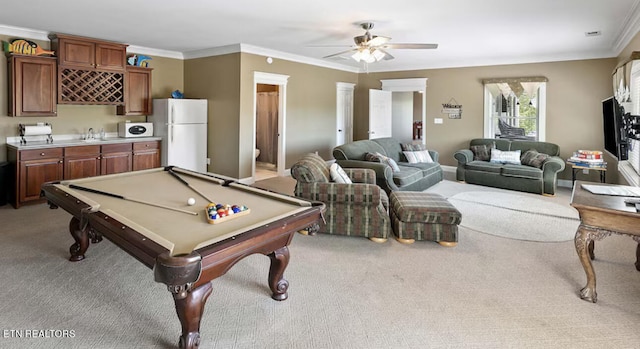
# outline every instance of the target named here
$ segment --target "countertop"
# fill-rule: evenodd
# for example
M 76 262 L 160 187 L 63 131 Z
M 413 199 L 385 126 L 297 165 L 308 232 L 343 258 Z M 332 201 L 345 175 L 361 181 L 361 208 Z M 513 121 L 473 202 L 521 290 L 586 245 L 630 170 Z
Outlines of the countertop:
M 66 139 L 66 138 L 53 136 L 53 143 L 48 143 L 44 140 L 38 140 L 30 141 L 27 139 L 27 144 L 20 144 L 19 140 L 14 142 L 7 142 L 6 146 L 10 149 L 22 150 L 51 148 L 77 146 L 96 145 L 109 144 L 126 143 L 152 141 L 158 141 L 162 139 L 161 137 L 133 137 L 129 138 L 111 137 L 106 137 L 103 141 L 102 139 L 88 140 L 84 140 L 77 138 Z

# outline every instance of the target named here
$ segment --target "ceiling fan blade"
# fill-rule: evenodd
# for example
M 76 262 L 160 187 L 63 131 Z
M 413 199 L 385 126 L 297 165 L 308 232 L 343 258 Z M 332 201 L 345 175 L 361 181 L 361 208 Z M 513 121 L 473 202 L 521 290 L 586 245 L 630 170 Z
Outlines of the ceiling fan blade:
M 426 44 L 406 43 L 395 43 L 391 44 L 388 44 L 382 45 L 383 48 L 388 49 L 434 49 L 438 48 L 438 44 Z
M 326 44 L 322 44 L 320 45 L 305 45 L 305 47 L 349 47 L 353 48 L 356 46 L 352 45 L 338 45 Z
M 373 36 L 373 38 L 367 42 L 367 45 L 371 47 L 372 46 L 380 46 L 385 44 L 391 40 L 391 38 L 390 37 L 378 36 Z
M 322 57 L 325 58 L 329 58 L 338 56 L 351 52 L 357 51 L 357 49 L 350 49 L 352 50 L 348 50 L 344 51 L 329 55 Z
M 375 48 L 379 51 L 383 52 L 386 55 L 381 59 L 384 60 L 391 60 L 395 58 L 395 57 L 388 52 L 380 48 Z

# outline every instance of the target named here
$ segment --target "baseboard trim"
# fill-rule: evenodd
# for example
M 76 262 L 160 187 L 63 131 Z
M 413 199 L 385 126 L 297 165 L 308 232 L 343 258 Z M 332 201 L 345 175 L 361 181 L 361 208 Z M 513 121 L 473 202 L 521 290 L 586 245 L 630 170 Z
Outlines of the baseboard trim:
M 572 188 L 573 186 L 573 182 L 570 180 L 562 180 L 560 179 L 556 182 L 558 182 L 558 186 L 561 187 Z

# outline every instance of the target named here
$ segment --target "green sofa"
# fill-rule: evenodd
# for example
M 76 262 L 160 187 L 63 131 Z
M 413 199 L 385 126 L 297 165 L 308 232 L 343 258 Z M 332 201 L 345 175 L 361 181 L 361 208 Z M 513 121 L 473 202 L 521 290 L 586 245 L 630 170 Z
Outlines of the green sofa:
M 565 163 L 559 156 L 560 150 L 558 145 L 552 143 L 521 140 L 491 139 L 474 139 L 470 141 L 469 148 L 460 150 L 454 153 L 454 157 L 458 162 L 456 173 L 456 180 L 468 183 L 546 195 L 555 195 L 557 184 L 557 174 L 565 169 Z M 532 149 L 540 153 L 549 155 L 538 167 L 520 164 L 501 164 L 475 159 L 471 147 L 484 145 L 491 147 L 495 143 L 495 148 L 502 151 L 511 151 L 520 150 L 522 154 Z
M 374 170 L 376 174 L 376 184 L 389 193 L 393 191 L 422 191 L 438 183 L 443 180 L 443 171 L 438 161 L 439 155 L 436 151 L 428 150 L 433 162 L 409 163 L 403 153 L 401 141 L 393 138 L 379 138 L 368 140 L 361 140 L 338 146 L 333 149 L 333 155 L 339 165 L 344 168 L 368 168 Z M 377 152 L 392 159 L 398 164 L 400 171 L 395 171 L 388 165 L 384 163 L 365 160 L 365 154 Z

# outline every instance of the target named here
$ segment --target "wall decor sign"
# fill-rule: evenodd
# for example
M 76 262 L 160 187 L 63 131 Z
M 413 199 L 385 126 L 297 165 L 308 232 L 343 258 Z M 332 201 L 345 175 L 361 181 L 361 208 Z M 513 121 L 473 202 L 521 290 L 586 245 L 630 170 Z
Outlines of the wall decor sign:
M 3 41 L 3 50 L 7 53 L 12 53 L 26 55 L 34 55 L 38 56 L 43 55 L 53 55 L 56 53 L 54 51 L 46 50 L 42 49 L 39 45 L 32 41 L 24 39 L 13 39 L 10 43 Z
M 462 111 L 462 105 L 457 102 L 454 98 L 450 98 L 449 102 L 445 103 L 442 104 L 443 108 L 441 112 L 444 114 L 448 114 L 449 115 L 449 119 L 461 119 Z

